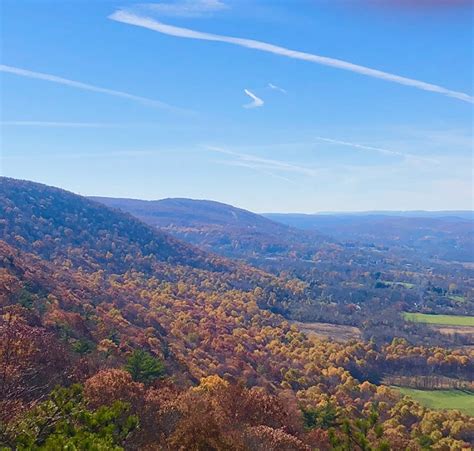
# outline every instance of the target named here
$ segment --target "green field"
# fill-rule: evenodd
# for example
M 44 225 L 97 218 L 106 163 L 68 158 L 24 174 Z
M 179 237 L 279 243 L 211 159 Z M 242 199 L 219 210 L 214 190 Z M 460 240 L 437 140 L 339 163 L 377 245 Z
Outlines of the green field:
M 401 286 L 408 289 L 412 289 L 416 286 L 412 283 L 405 282 L 401 282 L 395 281 L 397 282 L 389 281 L 385 281 L 385 280 L 381 282 L 383 283 L 392 286 Z
M 450 296 L 448 296 L 448 298 L 456 302 L 460 303 L 464 303 L 466 300 L 464 296 L 454 295 Z
M 474 416 L 474 393 L 471 393 L 459 390 L 422 390 L 399 387 L 392 387 L 398 390 L 404 395 L 409 396 L 421 404 L 429 408 L 436 409 L 454 409 L 459 410 L 471 416 Z
M 458 326 L 474 326 L 474 316 L 441 315 L 428 314 L 416 313 L 411 313 L 405 312 L 403 317 L 407 320 L 417 322 L 421 322 L 431 324 L 445 325 Z

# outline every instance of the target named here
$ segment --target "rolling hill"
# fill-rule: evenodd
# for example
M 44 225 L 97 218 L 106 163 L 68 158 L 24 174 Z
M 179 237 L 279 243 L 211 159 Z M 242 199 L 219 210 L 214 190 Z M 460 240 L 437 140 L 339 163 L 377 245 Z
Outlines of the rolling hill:
M 216 226 L 245 228 L 264 231 L 275 234 L 285 233 L 289 227 L 242 209 L 226 204 L 213 201 L 182 198 L 171 198 L 153 201 L 100 197 L 89 197 L 110 207 L 128 211 L 145 222 L 160 227 L 167 227 L 171 225 L 182 227 L 197 227 L 212 224 Z
M 273 276 L 249 266 L 206 252 L 159 229 L 146 224 L 129 214 L 105 206 L 87 198 L 56 188 L 36 183 L 6 178 L 0 178 L 0 239 L 21 251 L 29 253 L 47 261 L 88 272 L 105 271 L 109 274 L 126 274 L 134 271 L 149 276 L 158 274 L 171 280 L 182 277 L 182 273 L 211 274 L 226 280 L 226 287 L 249 290 L 259 286 L 264 287 L 266 292 L 276 289 L 282 300 L 299 297 Z
M 179 238 L 205 249 L 233 258 L 257 258 L 263 255 L 276 257 L 281 256 L 289 257 L 293 253 L 301 258 L 306 258 L 323 242 L 333 240 L 313 231 L 301 231 L 277 222 L 268 219 L 260 215 L 222 203 L 205 200 L 181 199 L 167 199 L 151 201 L 97 197 L 90 198 L 107 206 L 128 212 L 146 223 L 166 231 Z

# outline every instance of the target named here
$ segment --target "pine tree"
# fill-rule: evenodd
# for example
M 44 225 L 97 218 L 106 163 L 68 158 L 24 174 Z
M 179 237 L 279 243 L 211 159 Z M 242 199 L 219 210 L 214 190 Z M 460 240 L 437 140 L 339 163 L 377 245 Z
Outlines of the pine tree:
M 163 376 L 165 372 L 164 364 L 160 360 L 143 350 L 135 350 L 128 360 L 127 364 L 125 368 L 131 375 L 134 381 L 148 383 Z

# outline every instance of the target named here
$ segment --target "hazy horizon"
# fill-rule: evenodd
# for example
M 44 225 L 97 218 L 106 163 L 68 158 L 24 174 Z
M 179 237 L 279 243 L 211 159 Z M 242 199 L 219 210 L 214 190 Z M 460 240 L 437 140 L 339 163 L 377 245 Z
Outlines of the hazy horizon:
M 96 195 L 86 196 L 92 199 L 99 199 L 103 198 L 130 201 L 153 202 L 158 202 L 166 200 L 186 200 L 208 202 L 215 202 L 233 207 L 250 211 L 257 214 L 264 215 L 268 214 L 299 215 L 350 214 L 382 214 L 399 213 L 403 214 L 408 213 L 459 213 L 474 213 L 474 210 L 417 210 L 391 210 L 387 209 L 377 210 L 343 210 L 321 211 L 316 211 L 309 213 L 304 213 L 296 211 L 291 212 L 271 211 L 252 211 L 242 206 L 230 204 L 212 199 L 181 197 L 167 197 L 158 199 L 128 198 L 130 197 L 115 197 Z

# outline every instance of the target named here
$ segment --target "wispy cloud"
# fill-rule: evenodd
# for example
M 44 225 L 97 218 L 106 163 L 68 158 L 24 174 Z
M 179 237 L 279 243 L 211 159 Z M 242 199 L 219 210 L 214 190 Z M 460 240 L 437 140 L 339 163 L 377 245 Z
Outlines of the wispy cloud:
M 108 17 L 111 19 L 120 22 L 145 28 L 168 35 L 185 38 L 221 42 L 280 55 L 285 57 L 307 61 L 314 63 L 337 68 L 357 73 L 371 77 L 383 80 L 413 87 L 422 90 L 433 92 L 457 99 L 469 103 L 474 103 L 474 97 L 466 93 L 451 90 L 441 86 L 410 78 L 355 64 L 342 60 L 294 50 L 264 42 L 250 39 L 213 34 L 165 24 L 148 17 L 140 16 L 124 10 L 118 10 Z
M 269 84 L 267 85 L 270 89 L 278 91 L 284 94 L 288 93 L 287 92 L 286 90 L 278 86 L 271 83 L 267 83 Z
M 247 163 L 243 161 L 233 160 L 229 161 L 229 160 L 222 161 L 216 160 L 214 162 L 218 164 L 223 165 L 235 167 L 240 167 L 247 168 L 268 176 L 282 180 L 291 184 L 299 186 L 296 182 L 287 177 L 267 170 L 255 165 L 251 163 Z
M 364 145 L 356 143 L 338 140 L 329 138 L 321 137 L 317 136 L 316 139 L 322 141 L 333 144 L 352 147 L 363 151 L 371 151 L 379 153 L 384 155 L 395 156 L 400 157 L 404 159 L 409 159 L 414 161 L 427 162 L 437 164 L 440 162 L 434 159 L 423 157 L 408 153 L 401 152 L 384 148 Z
M 101 87 L 72 80 L 49 74 L 32 71 L 16 67 L 4 65 L 0 65 L 0 72 L 4 72 L 24 77 L 42 80 L 64 85 L 74 88 L 89 91 L 96 92 L 133 101 L 152 107 L 164 108 L 169 110 L 180 111 L 184 111 L 163 102 L 139 96 L 134 95 L 124 92 Z
M 244 108 L 253 108 L 260 107 L 264 105 L 264 101 L 253 93 L 247 89 L 244 89 L 244 93 L 249 96 L 252 100 L 252 102 L 247 104 L 243 105 Z
M 219 153 L 230 156 L 234 158 L 233 162 L 242 166 L 258 170 L 280 171 L 285 172 L 302 174 L 311 177 L 316 177 L 320 172 L 318 170 L 295 164 L 283 161 L 265 158 L 250 154 L 236 152 L 219 147 L 211 146 L 205 146 L 206 149 L 210 151 Z
M 134 7 L 151 11 L 161 16 L 176 17 L 188 17 L 193 18 L 205 16 L 210 14 L 228 9 L 228 5 L 221 1 L 217 0 L 182 0 L 180 1 L 176 1 L 172 3 L 146 3 L 134 5 Z
M 27 126 L 36 127 L 69 128 L 98 128 L 119 127 L 125 124 L 111 123 L 102 123 L 80 122 L 72 122 L 38 121 L 1 121 L 0 126 Z
M 174 154 L 182 150 L 179 149 L 156 149 L 154 150 L 112 150 L 104 152 L 64 152 L 52 154 L 38 153 L 36 155 L 22 154 L 24 155 L 18 154 L 6 156 L 2 156 L 2 160 L 29 160 L 33 159 L 44 160 L 58 160 L 81 159 L 107 159 L 109 160 L 119 158 L 131 158 L 135 159 L 145 157 L 148 164 L 150 162 L 149 158 L 159 156 L 165 153 L 172 153 Z

